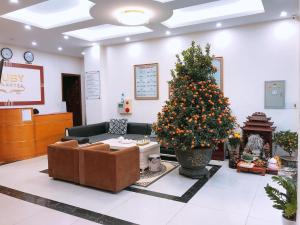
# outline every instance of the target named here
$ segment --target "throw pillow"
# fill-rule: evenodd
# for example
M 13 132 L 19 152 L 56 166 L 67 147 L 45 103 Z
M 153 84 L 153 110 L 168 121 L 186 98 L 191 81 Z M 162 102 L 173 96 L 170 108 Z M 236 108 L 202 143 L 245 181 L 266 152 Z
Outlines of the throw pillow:
M 109 132 L 107 133 L 114 134 L 123 135 L 127 133 L 127 119 L 111 119 L 109 125 Z

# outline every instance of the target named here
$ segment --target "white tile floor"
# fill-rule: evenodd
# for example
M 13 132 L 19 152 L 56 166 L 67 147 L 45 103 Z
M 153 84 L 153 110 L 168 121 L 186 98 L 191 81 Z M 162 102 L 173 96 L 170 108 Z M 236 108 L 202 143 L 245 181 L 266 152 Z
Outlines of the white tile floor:
M 235 170 L 229 169 L 226 161 L 222 167 L 188 203 L 183 203 L 124 190 L 117 194 L 113 194 L 64 182 L 51 179 L 45 174 L 38 172 L 47 168 L 47 157 L 39 157 L 32 159 L 0 166 L 0 185 L 72 205 L 135 223 L 157 225 L 163 224 L 174 225 L 200 225 L 277 225 L 281 224 L 281 215 L 279 211 L 272 208 L 272 203 L 266 196 L 263 188 L 267 183 L 271 183 L 271 175 L 262 176 L 242 173 L 238 174 Z M 13 198 L 6 195 L 0 194 L 0 225 L 70 225 L 90 225 L 97 224 L 92 222 L 54 210 Z M 146 189 L 154 191 L 179 196 L 196 182 L 179 175 L 178 170 L 174 170 Z

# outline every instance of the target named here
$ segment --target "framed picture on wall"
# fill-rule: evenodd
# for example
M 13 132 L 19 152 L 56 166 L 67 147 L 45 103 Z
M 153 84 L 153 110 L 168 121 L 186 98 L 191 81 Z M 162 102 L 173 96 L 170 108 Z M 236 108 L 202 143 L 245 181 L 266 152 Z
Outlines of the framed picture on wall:
M 215 57 L 213 61 L 213 65 L 217 68 L 217 72 L 214 75 L 215 78 L 218 86 L 219 86 L 222 91 L 223 91 L 223 80 L 224 76 L 223 71 L 223 57 Z
M 135 99 L 138 100 L 158 100 L 159 98 L 159 70 L 158 63 L 153 63 L 151 64 L 134 65 L 134 83 Z
M 8 63 L 4 65 L 0 86 L 0 106 L 6 106 L 29 105 L 40 105 L 45 103 L 44 90 L 44 71 L 42 66 L 12 63 Z

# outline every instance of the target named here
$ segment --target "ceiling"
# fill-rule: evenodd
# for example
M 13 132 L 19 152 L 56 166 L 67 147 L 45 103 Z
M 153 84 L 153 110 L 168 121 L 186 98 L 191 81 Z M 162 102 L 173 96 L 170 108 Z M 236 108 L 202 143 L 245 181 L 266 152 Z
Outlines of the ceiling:
M 47 0 L 21 0 L 16 4 L 10 3 L 10 0 L 1 0 L 0 17 L 0 43 L 10 44 L 27 48 L 32 50 L 36 49 L 48 52 L 78 57 L 81 57 L 81 53 L 86 47 L 90 46 L 94 43 L 99 43 L 102 45 L 112 45 L 126 42 L 125 38 L 130 36 L 130 41 L 137 41 L 154 38 L 165 37 L 168 30 L 170 36 L 202 31 L 225 28 L 254 23 L 283 19 L 280 15 L 281 11 L 286 11 L 287 15 L 284 19 L 289 18 L 298 13 L 298 0 Z M 136 6 L 151 10 L 154 15 L 150 20 L 149 24 L 137 27 L 125 27 L 117 21 L 113 14 L 114 11 L 129 6 Z M 24 28 L 25 24 L 31 25 L 31 31 Z M 222 27 L 216 27 L 216 23 L 222 23 Z M 69 40 L 64 39 L 64 35 L 69 35 Z M 32 45 L 33 41 L 37 43 L 36 47 Z M 58 51 L 58 47 L 62 47 L 63 51 Z M 235 11 L 238 7 L 241 11 Z M 252 11 L 248 10 L 253 6 Z M 254 7 L 254 2 L 258 3 Z

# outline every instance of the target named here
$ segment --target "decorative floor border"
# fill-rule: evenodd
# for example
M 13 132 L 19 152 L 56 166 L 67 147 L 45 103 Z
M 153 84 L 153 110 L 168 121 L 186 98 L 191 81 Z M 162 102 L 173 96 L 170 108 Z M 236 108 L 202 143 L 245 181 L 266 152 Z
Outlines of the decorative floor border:
M 35 195 L 10 188 L 3 186 L 0 185 L 0 193 L 3 194 L 28 202 L 61 212 L 74 216 L 91 221 L 97 223 L 107 225 L 135 225 L 137 224 L 133 223 L 106 215 L 92 211 L 67 204 L 63 203 L 53 200 L 45 198 Z
M 202 188 L 211 177 L 215 175 L 217 171 L 221 168 L 221 167 L 222 166 L 209 164 L 210 165 L 207 165 L 212 167 L 209 171 L 210 178 L 204 178 L 200 179 L 193 185 L 181 196 L 176 196 L 158 192 L 142 189 L 135 187 L 127 187 L 125 190 L 138 193 L 152 196 L 166 199 L 180 202 L 185 203 L 189 202 L 190 199 Z

